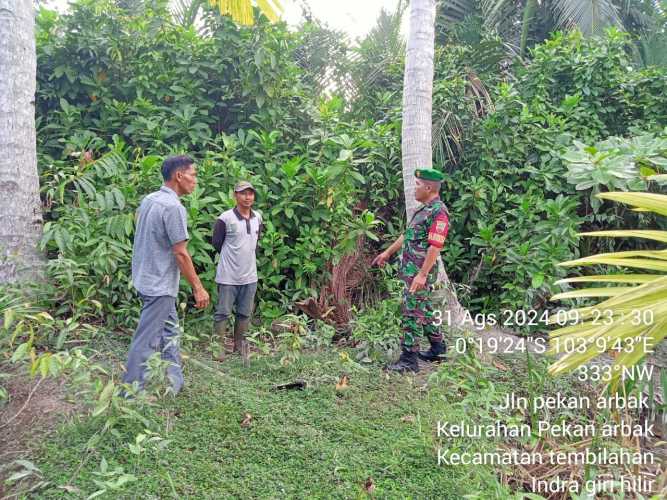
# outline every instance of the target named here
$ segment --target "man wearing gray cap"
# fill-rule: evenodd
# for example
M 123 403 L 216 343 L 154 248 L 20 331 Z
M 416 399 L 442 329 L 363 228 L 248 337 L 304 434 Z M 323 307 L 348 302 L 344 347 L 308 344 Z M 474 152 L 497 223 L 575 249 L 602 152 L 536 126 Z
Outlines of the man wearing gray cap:
M 222 213 L 216 222 L 213 233 L 212 244 L 220 255 L 215 278 L 218 288 L 218 300 L 214 316 L 214 331 L 221 339 L 221 354 L 218 360 L 223 361 L 225 354 L 224 339 L 229 335 L 228 320 L 235 306 L 235 319 L 233 339 L 233 352 L 239 352 L 246 347 L 244 337 L 248 328 L 253 308 L 258 279 L 256 261 L 256 250 L 261 233 L 262 219 L 260 214 L 252 210 L 256 193 L 255 188 L 248 181 L 241 181 L 236 184 L 234 191 L 236 206 Z

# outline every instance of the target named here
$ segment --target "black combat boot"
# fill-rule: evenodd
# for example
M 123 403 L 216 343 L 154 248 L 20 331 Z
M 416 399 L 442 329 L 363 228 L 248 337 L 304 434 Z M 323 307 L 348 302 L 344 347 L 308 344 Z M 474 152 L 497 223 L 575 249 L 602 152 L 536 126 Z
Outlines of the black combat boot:
M 444 355 L 446 352 L 446 344 L 442 341 L 431 341 L 429 350 L 425 351 L 420 351 L 418 355 L 421 360 L 429 362 L 441 362 L 446 361 L 446 357 Z
M 411 372 L 416 373 L 419 371 L 418 357 L 418 353 L 405 348 L 403 348 L 400 356 L 397 362 L 390 364 L 385 367 L 386 371 L 401 373 Z

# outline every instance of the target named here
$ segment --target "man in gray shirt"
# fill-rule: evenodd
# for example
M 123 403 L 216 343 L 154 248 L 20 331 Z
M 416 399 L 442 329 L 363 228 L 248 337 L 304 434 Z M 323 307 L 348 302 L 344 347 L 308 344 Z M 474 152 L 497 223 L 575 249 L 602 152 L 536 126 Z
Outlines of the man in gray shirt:
M 234 343 L 233 352 L 241 351 L 245 358 L 247 346 L 244 336 L 248 328 L 253 308 L 258 279 L 256 261 L 256 250 L 261 233 L 262 221 L 261 214 L 252 210 L 255 199 L 255 189 L 249 182 L 241 181 L 236 184 L 234 193 L 237 206 L 220 214 L 214 229 L 212 243 L 220 257 L 215 278 L 218 288 L 218 300 L 214 316 L 214 330 L 221 340 L 221 354 L 219 360 L 224 360 L 224 340 L 228 333 L 228 319 L 235 306 Z
M 138 209 L 132 260 L 132 281 L 142 301 L 141 316 L 129 350 L 124 382 L 130 384 L 136 381 L 143 387 L 146 369 L 146 360 L 155 352 L 160 352 L 162 359 L 171 362 L 166 371 L 174 393 L 178 393 L 184 384 L 178 345 L 178 318 L 176 306 L 181 271 L 192 287 L 195 300 L 195 308 L 205 308 L 209 303 L 209 297 L 194 268 L 187 246 L 188 237 L 186 212 L 178 197 L 192 193 L 196 185 L 196 170 L 193 162 L 188 156 L 177 156 L 166 159 L 162 165 L 163 185 L 159 190 L 146 196 Z

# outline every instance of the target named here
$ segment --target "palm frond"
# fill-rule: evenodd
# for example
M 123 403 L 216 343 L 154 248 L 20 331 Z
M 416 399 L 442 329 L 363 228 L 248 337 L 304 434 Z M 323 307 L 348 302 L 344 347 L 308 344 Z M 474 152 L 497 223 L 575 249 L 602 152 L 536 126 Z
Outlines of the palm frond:
M 562 279 L 555 282 L 554 284 L 576 283 L 591 282 L 627 283 L 638 283 L 640 284 L 647 283 L 659 278 L 659 276 L 648 274 L 635 274 L 631 275 L 608 275 L 588 276 L 584 276 Z
M 614 297 L 634 288 L 635 287 L 608 287 L 606 288 L 588 288 L 586 289 L 560 293 L 553 296 L 550 300 L 558 300 L 574 298 L 583 298 L 606 297 Z
M 601 193 L 595 196 L 601 199 L 605 199 L 615 201 L 626 204 L 631 205 L 636 208 L 654 212 L 667 217 L 667 195 L 651 193 L 616 192 L 609 192 L 607 193 Z
M 523 9 L 523 2 L 519 2 L 507 0 L 482 0 L 480 3 L 485 26 L 498 34 L 506 42 L 518 47 L 520 42 L 520 35 L 522 27 Z
M 600 231 L 579 233 L 579 236 L 598 236 L 617 237 L 626 238 L 630 237 L 648 239 L 667 243 L 667 235 L 664 231 L 652 230 L 616 230 L 614 231 Z
M 274 23 L 278 21 L 283 12 L 283 8 L 281 4 L 274 0 L 257 0 L 257 4 L 261 12 L 266 15 L 269 20 Z
M 460 110 L 447 107 L 452 104 L 448 99 L 439 104 L 434 101 L 432 129 L 432 144 L 436 162 L 442 166 L 448 163 L 457 165 L 463 153 L 463 140 L 466 127 L 459 116 Z M 466 76 L 466 99 L 470 107 L 469 115 L 474 120 L 481 118 L 494 109 L 492 98 L 483 82 L 472 69 L 468 69 Z
M 567 29 L 576 27 L 583 33 L 588 36 L 601 34 L 606 28 L 611 26 L 622 27 L 622 22 L 617 8 L 611 0 L 558 0 L 553 7 L 556 18 L 556 26 L 560 28 Z
M 514 1 L 509 0 L 482 0 L 481 4 L 487 26 L 496 27 L 504 21 L 510 11 L 516 12 L 517 8 Z
M 193 26 L 196 21 L 204 0 L 174 0 L 170 5 L 170 9 L 175 22 L 180 26 L 187 28 Z
M 475 13 L 479 6 L 479 2 L 475 0 L 444 0 L 439 3 L 437 11 L 439 16 L 442 18 L 447 25 L 453 25 L 462 22 L 467 17 Z
M 664 30 L 660 32 L 644 30 L 640 35 L 637 44 L 639 54 L 639 58 L 643 67 L 654 66 L 662 67 L 667 66 L 667 34 Z
M 598 297 L 610 297 L 598 304 L 569 310 L 564 317 L 577 319 L 575 323 L 550 332 L 551 344 L 550 353 L 563 356 L 549 367 L 549 371 L 554 374 L 570 371 L 607 351 L 615 350 L 618 354 L 611 369 L 611 387 L 616 390 L 622 370 L 634 366 L 646 355 L 647 350 L 657 345 L 667 334 L 667 276 L 660 274 L 590 276 L 571 278 L 559 281 L 559 283 L 600 282 L 635 284 L 637 286 L 620 286 L 605 288 L 593 288 L 564 292 L 553 296 L 551 300 Z M 580 265 L 607 264 L 667 272 L 667 250 L 644 250 L 595 255 L 563 263 L 561 265 Z M 613 200 L 667 216 L 667 196 L 652 193 L 612 192 L 597 195 L 598 198 Z M 627 230 L 623 231 L 602 231 L 585 235 L 611 237 L 628 236 L 644 238 L 667 243 L 667 231 Z M 578 349 L 566 348 L 568 339 Z M 557 317 L 551 317 L 550 324 L 560 323 Z
M 443 165 L 449 162 L 457 164 L 463 152 L 463 124 L 456 114 L 450 110 L 443 109 L 439 110 L 434 109 L 433 114 L 434 118 L 432 126 L 433 150 L 437 164 Z

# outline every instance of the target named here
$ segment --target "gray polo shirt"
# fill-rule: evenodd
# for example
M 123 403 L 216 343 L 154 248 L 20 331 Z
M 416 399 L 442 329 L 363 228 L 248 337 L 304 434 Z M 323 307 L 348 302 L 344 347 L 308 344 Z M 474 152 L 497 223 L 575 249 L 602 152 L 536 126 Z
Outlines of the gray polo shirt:
M 218 235 L 223 241 L 220 248 L 220 259 L 218 263 L 215 281 L 220 284 L 231 285 L 244 285 L 257 282 L 258 280 L 256 261 L 256 249 L 262 221 L 261 214 L 255 211 L 251 211 L 251 216 L 247 219 L 242 216 L 237 209 L 233 208 L 222 213 L 218 219 L 224 224 L 219 224 L 217 228 L 224 228 L 224 235 Z
M 134 286 L 141 294 L 149 296 L 168 296 L 177 297 L 179 287 L 180 273 L 172 248 L 174 244 L 188 239 L 186 211 L 175 192 L 166 186 L 162 186 L 159 191 L 153 192 L 144 198 L 137 212 L 137 220 L 134 241 L 132 260 L 132 279 Z

